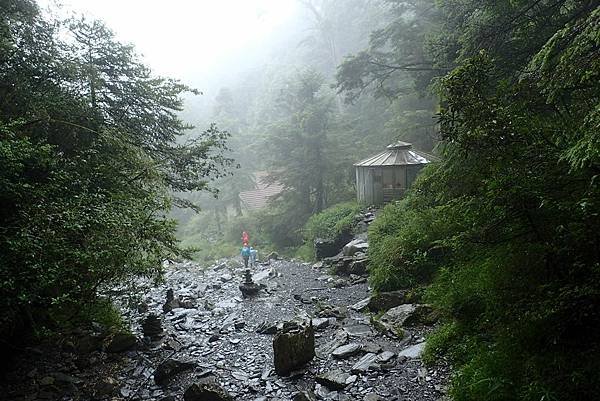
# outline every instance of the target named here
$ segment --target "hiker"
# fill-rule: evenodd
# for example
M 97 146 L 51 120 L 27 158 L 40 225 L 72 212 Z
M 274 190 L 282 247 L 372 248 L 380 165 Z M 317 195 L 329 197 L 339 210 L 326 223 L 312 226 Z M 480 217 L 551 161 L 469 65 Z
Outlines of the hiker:
M 251 268 L 252 267 L 254 267 L 256 263 L 257 259 L 257 250 L 252 247 L 250 247 L 250 257 L 249 259 Z
M 244 245 L 248 245 L 249 243 L 249 236 L 247 232 L 245 231 L 243 231 L 242 234 L 242 242 Z
M 245 268 L 248 268 L 248 263 L 251 252 L 250 247 L 246 244 L 245 243 L 241 250 L 241 255 L 243 259 Z

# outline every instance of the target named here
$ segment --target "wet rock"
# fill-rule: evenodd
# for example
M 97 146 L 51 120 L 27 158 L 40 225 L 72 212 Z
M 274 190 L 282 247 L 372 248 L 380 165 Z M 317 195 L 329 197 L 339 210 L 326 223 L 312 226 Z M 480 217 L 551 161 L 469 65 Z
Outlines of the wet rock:
M 425 342 L 421 342 L 414 345 L 398 353 L 398 357 L 404 357 L 412 359 L 415 359 L 420 358 L 421 355 L 424 350 L 425 346 Z
M 356 343 L 349 343 L 351 344 L 344 345 L 335 349 L 332 353 L 332 357 L 339 359 L 344 359 L 357 354 L 360 353 L 362 347 L 360 344 Z
M 438 315 L 434 309 L 430 305 L 420 304 L 416 304 L 415 308 L 411 314 L 405 319 L 403 325 L 406 327 L 410 327 L 427 325 L 433 325 L 438 319 Z
M 279 258 L 279 256 L 277 252 L 271 252 L 266 256 L 266 260 L 268 261 L 273 260 L 278 260 Z
M 336 349 L 343 345 L 347 342 L 349 337 L 347 333 L 343 330 L 338 330 L 335 335 L 333 339 L 320 348 L 319 353 L 320 356 L 325 357 L 332 353 Z
M 373 353 L 378 354 L 382 351 L 382 347 L 380 345 L 373 343 L 369 343 L 367 344 L 362 346 L 362 351 L 366 353 Z
M 323 306 L 321 310 L 318 314 L 320 317 L 324 317 L 328 318 L 332 317 L 338 319 L 342 319 L 346 317 L 347 317 L 347 308 L 345 307 L 335 307 L 328 305 L 324 306 Z
M 311 324 L 289 329 L 285 329 L 277 333 L 273 339 L 274 361 L 275 372 L 279 375 L 287 375 L 292 371 L 302 366 L 313 359 L 315 355 L 314 340 L 314 328 Z
M 354 324 L 346 326 L 345 325 L 344 329 L 350 336 L 357 337 L 363 337 L 370 336 L 374 334 L 369 325 L 365 324 Z
M 377 355 L 372 353 L 367 353 L 357 362 L 353 365 L 351 369 L 352 373 L 362 373 L 366 372 L 370 369 L 376 367 L 376 363 Z
M 184 393 L 184 401 L 233 401 L 233 398 L 228 394 L 226 390 L 216 384 L 212 383 L 197 383 L 191 385 Z
M 342 251 L 345 257 L 346 256 L 352 256 L 358 252 L 365 253 L 367 252 L 369 246 L 367 242 L 361 239 L 355 239 L 345 244 Z
M 295 393 L 292 398 L 292 401 L 316 401 L 316 397 L 313 392 L 309 391 L 300 391 L 302 392 Z
M 178 361 L 173 359 L 168 359 L 159 364 L 154 374 L 154 380 L 157 385 L 163 385 L 167 383 L 174 377 L 178 374 L 185 371 L 193 369 L 196 365 L 195 363 Z
M 384 398 L 381 397 L 375 393 L 370 393 L 366 394 L 363 400 L 364 401 L 385 401 Z
M 315 256 L 317 260 L 319 260 L 330 257 L 335 256 L 340 250 L 340 244 L 334 240 L 330 240 L 319 238 L 314 241 Z
M 366 258 L 359 258 L 361 259 L 356 259 L 351 262 L 350 263 L 347 269 L 347 273 L 350 274 L 360 275 L 364 275 L 367 273 L 367 269 L 368 259 Z
M 144 336 L 148 337 L 153 338 L 160 336 L 163 334 L 162 324 L 160 318 L 154 314 L 150 314 L 142 321 L 142 329 Z
M 346 381 L 350 375 L 340 370 L 334 370 L 328 371 L 315 377 L 316 382 L 326 387 L 331 390 L 343 390 L 346 386 Z
M 393 308 L 384 313 L 378 321 L 378 324 L 382 325 L 387 330 L 400 338 L 404 338 L 404 332 L 403 327 L 405 327 L 405 322 L 410 319 L 412 315 L 416 309 L 415 305 L 411 304 L 404 304 Z
M 98 381 L 94 386 L 93 394 L 96 399 L 100 399 L 111 396 L 111 395 L 115 394 L 119 386 L 119 384 L 114 378 L 108 377 L 107 378 L 103 378 Z
M 219 278 L 221 282 L 225 283 L 231 281 L 233 278 L 234 277 L 230 274 L 226 273 L 222 275 L 221 274 L 220 278 Z
M 136 336 L 130 333 L 116 333 L 110 340 L 107 346 L 106 351 L 110 353 L 116 353 L 126 351 L 132 349 L 136 346 L 137 342 Z
M 371 297 L 368 297 L 356 303 L 349 307 L 351 309 L 358 312 L 361 312 L 366 310 L 371 300 Z
M 329 326 L 330 322 L 329 318 L 315 318 L 317 319 L 312 319 L 312 324 L 314 328 L 318 331 L 323 330 Z
M 78 352 L 83 354 L 87 354 L 100 349 L 102 347 L 104 336 L 89 334 L 84 336 L 77 339 L 75 343 L 75 348 Z
M 386 311 L 392 308 L 408 303 L 410 298 L 408 291 L 402 290 L 386 292 L 381 292 L 373 295 L 370 299 L 367 306 L 370 311 L 375 312 Z
M 389 351 L 385 351 L 378 355 L 377 356 L 376 361 L 378 362 L 376 363 L 384 364 L 389 362 L 397 355 L 393 352 Z
M 258 328 L 254 331 L 259 334 L 276 334 L 278 329 L 277 328 L 277 323 L 272 323 L 265 321 L 264 321 L 257 327 Z

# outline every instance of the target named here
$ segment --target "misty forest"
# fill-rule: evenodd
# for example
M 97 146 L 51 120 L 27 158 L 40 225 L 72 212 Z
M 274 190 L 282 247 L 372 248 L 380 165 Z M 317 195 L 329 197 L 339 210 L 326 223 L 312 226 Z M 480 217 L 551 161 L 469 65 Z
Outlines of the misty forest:
M 600 1 L 594 0 L 208 0 L 195 2 L 0 0 L 0 364 L 1 400 L 222 401 L 230 400 L 581 401 L 600 400 Z

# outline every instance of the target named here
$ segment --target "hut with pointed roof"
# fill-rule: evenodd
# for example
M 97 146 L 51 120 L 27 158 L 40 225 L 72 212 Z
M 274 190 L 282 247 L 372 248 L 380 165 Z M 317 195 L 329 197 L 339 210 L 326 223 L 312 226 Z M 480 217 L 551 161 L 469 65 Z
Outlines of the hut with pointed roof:
M 379 205 L 402 198 L 415 179 L 420 170 L 427 164 L 438 159 L 436 157 L 423 152 L 412 149 L 412 144 L 405 142 L 399 141 L 387 146 L 386 150 L 354 164 L 356 172 L 356 183 L 357 199 L 360 204 Z

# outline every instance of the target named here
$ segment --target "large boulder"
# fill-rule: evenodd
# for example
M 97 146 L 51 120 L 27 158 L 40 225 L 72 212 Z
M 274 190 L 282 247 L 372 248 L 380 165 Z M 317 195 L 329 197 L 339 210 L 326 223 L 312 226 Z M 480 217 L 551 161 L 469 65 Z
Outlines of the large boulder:
M 369 245 L 365 240 L 359 239 L 355 239 L 345 244 L 342 251 L 345 256 L 352 256 L 359 252 L 366 254 L 368 250 Z
M 375 324 L 382 326 L 384 331 L 388 331 L 400 337 L 404 337 L 404 328 L 416 326 L 430 325 L 436 322 L 438 316 L 431 306 L 418 304 L 404 304 L 390 309 L 385 313 L 381 317 Z
M 197 383 L 191 385 L 184 393 L 184 401 L 233 401 L 233 398 L 228 394 L 226 390 L 216 384 L 212 383 Z
M 334 238 L 318 238 L 314 240 L 315 256 L 317 260 L 320 260 L 337 255 L 342 250 L 343 246 L 349 242 L 352 238 L 352 234 L 348 232 L 342 232 Z
M 110 353 L 116 353 L 126 351 L 131 349 L 135 347 L 137 343 L 137 339 L 136 336 L 130 333 L 117 333 L 110 339 L 107 346 L 106 351 Z
M 315 348 L 314 329 L 312 324 L 293 324 L 287 326 L 276 334 L 273 340 L 274 362 L 275 372 L 279 375 L 285 376 L 294 370 L 301 367 L 313 359 L 315 355 Z
M 376 313 L 382 311 L 386 311 L 397 306 L 409 303 L 411 298 L 409 291 L 405 290 L 397 290 L 399 291 L 382 292 L 372 295 L 367 307 L 370 311 Z
M 368 259 L 365 257 L 361 258 L 352 260 L 349 265 L 347 271 L 348 274 L 353 274 L 361 276 L 366 274 L 367 272 L 367 267 Z

